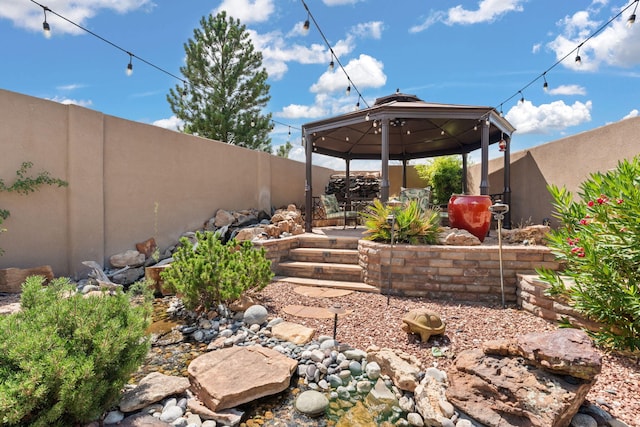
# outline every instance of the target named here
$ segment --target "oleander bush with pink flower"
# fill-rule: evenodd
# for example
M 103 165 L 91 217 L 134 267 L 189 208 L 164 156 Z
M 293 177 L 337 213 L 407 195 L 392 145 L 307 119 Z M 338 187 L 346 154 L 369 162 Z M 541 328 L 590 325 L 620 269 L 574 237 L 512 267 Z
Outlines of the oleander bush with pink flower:
M 640 155 L 632 159 L 620 161 L 615 169 L 602 173 L 591 174 L 580 186 L 576 197 L 566 189 L 551 185 L 548 189 L 554 200 L 554 216 L 561 222 L 561 226 L 551 231 L 548 238 L 548 245 L 565 266 L 563 271 L 558 272 L 542 269 L 538 271 L 542 279 L 550 284 L 548 294 L 564 296 L 580 312 L 603 325 L 601 330 L 592 334 L 597 343 L 605 347 L 621 350 L 640 351 Z

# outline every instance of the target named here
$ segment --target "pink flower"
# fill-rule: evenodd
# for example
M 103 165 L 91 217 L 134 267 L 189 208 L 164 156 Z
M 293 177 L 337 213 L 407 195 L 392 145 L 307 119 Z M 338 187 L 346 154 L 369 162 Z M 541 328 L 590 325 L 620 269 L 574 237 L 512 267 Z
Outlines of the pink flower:
M 594 204 L 594 201 L 590 200 L 588 203 L 589 208 L 590 207 L 594 206 L 595 202 Z
M 625 201 L 623 199 L 617 199 L 617 204 L 621 204 Z
M 581 219 L 579 223 L 581 224 L 579 225 L 587 225 L 588 223 L 587 219 L 585 218 L 583 219 Z
M 599 198 L 597 200 L 598 204 L 602 205 L 603 204 L 608 202 L 608 198 L 604 195 L 601 194 Z

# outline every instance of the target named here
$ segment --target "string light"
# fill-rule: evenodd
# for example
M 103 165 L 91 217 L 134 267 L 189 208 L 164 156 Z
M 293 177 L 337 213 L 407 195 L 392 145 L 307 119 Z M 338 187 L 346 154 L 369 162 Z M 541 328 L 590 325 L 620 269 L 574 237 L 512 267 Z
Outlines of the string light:
M 305 21 L 304 20 L 303 29 L 306 34 L 309 30 L 310 26 L 309 15 L 308 15 L 306 20 Z
M 633 13 L 630 16 L 627 21 L 627 27 L 631 27 L 635 22 L 636 16 L 636 12 L 638 5 L 638 1 L 640 0 L 635 0 L 635 5 Z
M 133 67 L 132 63 L 133 55 L 130 53 L 129 52 L 130 60 L 127 66 L 126 72 L 127 76 L 131 76 L 133 73 Z
M 543 85 L 543 89 L 546 93 L 548 90 L 548 82 L 546 80 L 546 72 L 542 74 L 542 76 L 544 81 Z
M 335 65 L 333 59 L 332 59 L 329 64 L 329 69 L 330 71 L 334 71 Z
M 520 103 L 524 103 L 525 101 L 525 99 L 521 91 L 519 91 L 520 95 L 521 95 L 520 102 Z
M 45 38 L 49 39 L 51 36 L 51 31 L 49 23 L 47 21 L 46 13 L 49 9 L 45 6 L 42 6 L 44 15 L 43 29 L 43 33 L 45 37 Z
M 347 86 L 346 92 L 346 96 L 349 96 L 351 91 L 351 86 Z
M 580 44 L 577 49 L 577 53 L 575 59 L 576 64 L 580 65 L 581 63 L 581 58 L 579 54 L 579 50 L 582 45 L 583 44 Z

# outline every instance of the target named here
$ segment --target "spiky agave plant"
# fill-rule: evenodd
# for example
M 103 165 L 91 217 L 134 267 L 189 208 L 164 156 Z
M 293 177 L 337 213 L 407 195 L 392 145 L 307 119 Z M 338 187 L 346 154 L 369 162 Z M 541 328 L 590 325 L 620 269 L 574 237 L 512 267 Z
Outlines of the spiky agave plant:
M 416 200 L 412 200 L 402 206 L 394 207 L 382 203 L 379 199 L 375 199 L 373 203 L 362 215 L 365 220 L 366 234 L 365 239 L 387 243 L 391 242 L 392 224 L 394 228 L 394 242 L 410 244 L 436 244 L 440 218 L 438 212 L 432 209 L 422 210 Z

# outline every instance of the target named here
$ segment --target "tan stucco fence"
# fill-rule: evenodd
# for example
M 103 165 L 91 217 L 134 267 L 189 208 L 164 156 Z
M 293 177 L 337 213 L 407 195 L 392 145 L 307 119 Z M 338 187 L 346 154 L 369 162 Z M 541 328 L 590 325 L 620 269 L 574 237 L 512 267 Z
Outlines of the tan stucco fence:
M 0 209 L 8 209 L 12 215 L 1 225 L 9 230 L 0 234 L 0 247 L 6 251 L 0 258 L 0 268 L 51 265 L 55 274 L 81 278 L 89 270 L 80 263 L 89 259 L 106 265 L 109 256 L 135 247 L 136 243 L 154 237 L 161 249 L 174 244 L 183 232 L 197 229 L 219 209 L 233 210 L 255 208 L 267 210 L 293 203 L 302 207 L 305 194 L 305 164 L 294 161 L 107 115 L 87 109 L 0 90 L 0 178 L 10 185 L 23 161 L 34 162 L 33 173 L 47 171 L 69 183 L 68 188 L 44 187 L 29 196 L 0 192 Z M 614 168 L 620 160 L 640 154 L 640 120 L 639 116 L 511 154 L 511 219 L 514 226 L 530 221 L 538 225 L 546 218 L 552 219 L 551 198 L 546 188 L 548 184 L 562 185 L 574 193 L 590 173 Z M 489 193 L 503 193 L 503 158 L 496 158 L 489 163 Z M 313 194 L 322 195 L 333 169 L 313 167 Z M 469 191 L 479 194 L 480 164 L 469 167 Z M 392 193 L 399 190 L 402 179 L 401 167 L 390 168 Z M 408 187 L 422 185 L 414 170 L 408 172 Z
M 45 186 L 29 195 L 0 192 L 0 209 L 10 210 L 10 217 L 1 225 L 8 231 L 0 234 L 0 247 L 6 251 L 0 258 L 0 268 L 28 268 L 41 265 L 51 265 L 55 275 L 82 276 L 89 270 L 80 263 L 91 259 L 104 265 L 110 255 L 135 248 L 135 244 L 153 236 L 161 249 L 176 243 L 183 232 L 197 229 L 219 209 L 234 210 L 256 208 L 267 211 L 292 203 L 302 207 L 305 191 L 305 167 L 304 163 L 119 118 L 74 105 L 68 105 L 0 90 L 0 178 L 9 186 L 15 179 L 15 173 L 24 161 L 33 162 L 32 175 L 45 171 L 68 182 L 68 188 Z M 313 171 L 314 193 L 322 194 L 333 170 L 316 166 Z
M 552 227 L 558 225 L 552 214 L 552 199 L 547 189 L 547 185 L 554 184 L 559 187 L 565 187 L 576 195 L 582 182 L 586 180 L 591 173 L 602 172 L 615 168 L 620 160 L 632 158 L 640 153 L 640 116 L 616 122 L 587 132 L 581 133 L 511 154 L 510 186 L 511 190 L 511 222 L 514 227 L 530 222 L 534 224 L 541 224 L 544 219 L 550 219 Z M 504 158 L 492 159 L 489 164 L 489 194 L 503 193 L 503 176 Z M 480 173 L 480 164 L 475 164 L 469 168 L 469 191 L 474 194 L 479 194 Z

